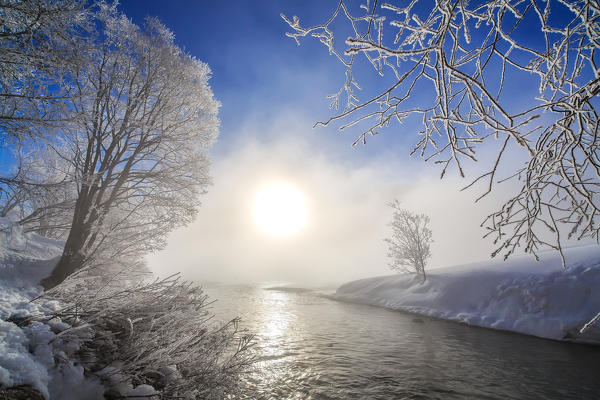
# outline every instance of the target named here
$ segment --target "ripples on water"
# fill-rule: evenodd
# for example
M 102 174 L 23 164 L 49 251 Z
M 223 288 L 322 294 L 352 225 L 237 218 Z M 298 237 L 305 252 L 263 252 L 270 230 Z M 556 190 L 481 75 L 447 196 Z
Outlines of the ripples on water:
M 244 377 L 242 399 L 504 399 L 600 399 L 600 348 L 588 346 L 561 343 L 514 334 L 470 327 L 454 323 L 392 311 L 381 308 L 333 301 L 310 291 L 296 290 L 266 290 L 256 286 L 205 286 L 205 292 L 218 301 L 213 306 L 218 318 L 242 317 L 244 326 L 256 334 L 255 350 L 257 359 L 254 369 Z

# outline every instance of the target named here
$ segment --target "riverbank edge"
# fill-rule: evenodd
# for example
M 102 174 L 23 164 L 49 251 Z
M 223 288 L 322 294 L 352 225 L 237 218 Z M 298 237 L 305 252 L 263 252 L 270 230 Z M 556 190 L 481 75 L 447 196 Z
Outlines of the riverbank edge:
M 321 293 L 320 295 L 333 301 L 337 301 L 350 304 L 356 304 L 371 307 L 383 308 L 395 312 L 403 313 L 415 317 L 424 317 L 430 319 L 444 321 L 475 328 L 489 330 L 511 334 L 527 336 L 543 340 L 547 340 L 555 342 L 573 344 L 585 346 L 600 347 L 600 337 L 596 337 L 585 340 L 581 338 L 563 338 L 559 339 L 540 336 L 524 333 L 512 330 L 495 328 L 487 326 L 474 324 L 469 323 L 455 319 L 441 317 L 434 314 L 429 314 L 421 312 L 412 311 L 408 309 L 400 308 L 395 308 L 387 306 L 357 301 L 349 299 L 333 294 L 329 294 Z
M 559 255 L 551 253 L 545 254 L 540 263 L 529 257 L 517 257 L 507 262 L 491 261 L 430 270 L 426 283 L 414 275 L 400 274 L 362 279 L 348 282 L 338 287 L 335 293 L 323 294 L 333 300 L 380 307 L 412 314 L 450 321 L 470 326 L 516 333 L 555 341 L 600 346 L 600 324 L 596 322 L 582 332 L 582 327 L 600 311 L 600 293 L 596 289 L 600 284 L 600 249 L 596 246 L 583 246 L 566 250 L 569 262 L 566 268 L 562 268 Z

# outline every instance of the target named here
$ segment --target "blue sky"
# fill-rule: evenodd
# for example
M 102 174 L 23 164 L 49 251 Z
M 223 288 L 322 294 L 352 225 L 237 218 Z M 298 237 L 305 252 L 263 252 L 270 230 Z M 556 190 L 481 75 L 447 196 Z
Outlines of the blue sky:
M 177 44 L 210 66 L 213 72 L 211 86 L 216 97 L 223 105 L 220 111 L 221 131 L 219 141 L 211 151 L 215 159 L 234 149 L 242 138 L 249 136 L 268 142 L 286 135 L 286 130 L 300 130 L 300 137 L 320 149 L 325 149 L 330 156 L 341 162 L 358 163 L 393 156 L 405 159 L 405 166 L 418 171 L 424 167 L 419 160 L 407 160 L 408 155 L 419 138 L 415 133 L 419 130 L 420 117 L 408 121 L 402 126 L 394 124 L 364 146 L 350 147 L 360 131 L 349 129 L 341 134 L 337 129 L 340 125 L 312 128 L 313 122 L 325 120 L 335 114 L 329 107 L 328 95 L 338 91 L 344 80 L 344 67 L 314 38 L 303 38 L 301 47 L 284 33 L 292 31 L 280 16 L 281 12 L 289 18 L 298 15 L 303 26 L 310 26 L 324 22 L 339 3 L 335 0 L 303 1 L 297 0 L 275 1 L 203 1 L 123 0 L 119 8 L 139 25 L 147 15 L 157 17 L 175 33 Z M 535 93 L 538 83 L 537 79 L 510 79 L 505 82 L 505 107 L 519 109 L 524 93 Z M 356 64 L 357 81 L 364 87 L 358 94 L 363 101 L 370 98 L 368 94 L 385 88 L 391 73 L 383 80 L 373 73 L 372 68 L 361 59 Z M 514 34 L 521 39 L 535 36 L 531 25 L 523 24 Z M 427 102 L 434 93 L 433 88 L 424 86 L 425 90 L 415 92 L 414 97 Z M 269 134 L 272 125 L 278 125 L 282 132 Z M 289 118 L 287 129 L 285 123 L 276 124 L 277 119 Z M 338 30 L 345 25 L 342 17 L 337 19 L 343 22 L 334 26 Z M 344 36 L 336 32 L 339 43 L 343 42 Z M 391 38 L 393 34 L 388 26 L 387 36 Z
M 409 209 L 430 215 L 434 240 L 431 266 L 444 266 L 487 259 L 492 249 L 491 242 L 482 240 L 481 221 L 516 189 L 515 183 L 508 183 L 476 205 L 473 201 L 481 191 L 459 192 L 470 180 L 457 178 L 452 169 L 444 181 L 439 180 L 440 168 L 408 155 L 417 140 L 418 123 L 410 122 L 384 130 L 364 146 L 351 147 L 357 131 L 338 132 L 337 126 L 312 129 L 314 122 L 334 116 L 326 96 L 338 91 L 344 80 L 344 68 L 317 40 L 305 38 L 300 46 L 284 34 L 291 30 L 279 15 L 299 16 L 303 27 L 323 22 L 337 6 L 336 0 L 302 1 L 243 1 L 123 0 L 120 9 L 140 25 L 146 15 L 157 17 L 175 33 L 177 44 L 210 66 L 213 73 L 210 83 L 216 98 L 223 104 L 220 111 L 221 134 L 211 152 L 213 184 L 205 195 L 196 223 L 172 233 L 167 249 L 149 258 L 149 265 L 158 272 L 182 271 L 187 278 L 203 280 L 290 281 L 312 284 L 340 283 L 347 280 L 388 273 L 384 238 L 390 235 L 391 210 L 385 204 L 396 197 Z M 290 238 L 267 237 L 258 232 L 250 217 L 253 198 L 264 184 L 280 181 L 293 185 L 306 195 L 309 205 L 307 229 Z M 529 98 L 523 94 L 537 90 L 537 79 L 510 79 L 505 83 L 508 108 L 518 107 Z M 358 81 L 372 94 L 382 82 L 364 74 L 364 65 L 357 65 Z M 496 158 L 484 147 L 477 155 L 485 162 L 473 166 L 472 172 Z M 531 29 L 524 24 L 520 37 L 527 38 Z M 429 91 L 418 91 L 419 100 L 432 96 Z
M 168 3 L 160 0 L 142 1 L 124 0 L 120 8 L 137 23 L 141 23 L 146 15 L 156 16 L 175 33 L 178 45 L 209 65 L 213 72 L 211 86 L 216 97 L 222 104 L 220 115 L 222 127 L 219 141 L 214 152 L 218 154 L 220 149 L 225 149 L 235 136 L 241 134 L 240 127 L 250 119 L 258 121 L 267 121 L 285 106 L 297 107 L 299 113 L 306 112 L 309 105 L 320 101 L 327 92 L 315 93 L 307 91 L 304 84 L 309 78 L 320 79 L 322 65 L 311 57 L 309 63 L 306 53 L 299 50 L 294 41 L 285 37 L 286 26 L 278 13 L 291 9 L 297 12 L 304 2 L 233 2 L 211 1 L 173 1 Z M 324 53 L 313 46 L 314 53 Z M 311 62 L 313 69 L 306 68 Z M 320 61 L 327 58 L 325 53 Z M 308 51 L 309 46 L 301 50 Z
M 327 49 L 315 40 L 304 40 L 299 47 L 293 39 L 284 36 L 290 29 L 280 16 L 281 12 L 290 17 L 297 14 L 305 24 L 321 22 L 337 5 L 337 1 L 199 1 L 123 0 L 120 9 L 137 23 L 142 23 L 146 15 L 157 17 L 176 34 L 176 43 L 210 66 L 213 72 L 211 86 L 216 97 L 222 104 L 220 115 L 222 129 L 219 141 L 212 151 L 215 156 L 227 151 L 235 140 L 246 133 L 242 127 L 250 123 L 260 125 L 267 124 L 282 113 L 292 112 L 304 122 L 303 128 L 307 136 L 317 141 L 319 146 L 332 146 L 338 156 L 360 158 L 376 156 L 379 151 L 388 151 L 391 143 L 378 140 L 366 148 L 349 148 L 355 137 L 349 132 L 340 136 L 336 127 L 312 129 L 312 123 L 332 115 L 326 95 L 337 92 L 344 79 L 344 69 L 334 58 L 328 55 Z

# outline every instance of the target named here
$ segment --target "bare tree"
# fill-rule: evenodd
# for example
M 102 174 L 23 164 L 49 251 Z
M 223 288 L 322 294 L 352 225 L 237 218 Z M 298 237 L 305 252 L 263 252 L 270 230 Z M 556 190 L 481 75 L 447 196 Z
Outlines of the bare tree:
M 600 8 L 596 1 L 576 0 L 521 0 L 470 2 L 463 0 L 424 2 L 416 0 L 400 5 L 367 1 L 357 11 L 346 0 L 340 0 L 332 14 L 323 24 L 304 28 L 296 16 L 291 20 L 281 15 L 294 31 L 287 34 L 298 42 L 305 36 L 316 37 L 345 66 L 345 83 L 332 97 L 332 107 L 338 108 L 342 95 L 346 95 L 344 111 L 317 125 L 343 121 L 340 130 L 355 126 L 362 131 L 354 143 L 366 143 L 367 136 L 392 123 L 418 118 L 423 122 L 412 154 L 419 153 L 426 161 L 433 160 L 442 166 L 441 177 L 453 165 L 463 177 L 465 161 L 480 161 L 478 153 L 482 143 L 497 141 L 496 158 L 465 189 L 477 183 L 484 183 L 484 192 L 477 200 L 491 192 L 499 180 L 512 178 L 521 180 L 521 189 L 498 210 L 490 215 L 483 223 L 498 247 L 491 256 L 503 251 L 505 259 L 519 247 L 535 255 L 539 248 L 549 246 L 561 251 L 565 237 L 598 239 L 600 227 L 600 153 L 598 135 L 598 95 L 600 91 L 600 67 L 597 62 L 600 40 Z M 356 91 L 360 86 L 355 78 L 361 55 L 374 70 L 383 89 L 361 101 Z M 517 102 L 506 85 L 517 80 L 538 82 L 538 93 L 520 93 Z M 516 168 L 506 158 L 512 145 L 520 148 L 526 163 Z M 339 19 L 348 22 L 349 34 L 340 45 L 335 39 L 334 30 L 340 29 Z M 511 170 L 499 177 L 503 165 Z M 566 234 L 562 237 L 559 226 L 565 226 Z
M 74 76 L 77 93 L 70 105 L 74 114 L 73 122 L 67 125 L 61 139 L 65 145 L 56 148 L 59 155 L 71 163 L 77 193 L 71 227 L 61 259 L 50 277 L 41 282 L 47 289 L 55 286 L 72 273 L 94 261 L 95 266 L 102 264 L 102 260 L 131 259 L 164 246 L 167 233 L 176 227 L 189 223 L 195 216 L 200 194 L 209 183 L 207 150 L 217 135 L 218 127 L 217 111 L 219 104 L 214 100 L 208 84 L 210 73 L 208 66 L 180 50 L 173 42 L 173 34 L 155 19 L 147 19 L 143 29 L 134 24 L 110 6 L 101 3 L 97 16 L 97 31 L 90 39 L 88 58 Z
M 71 164 L 59 157 L 54 148 L 42 146 L 29 146 L 26 150 L 17 145 L 15 148 L 17 164 L 14 168 L 14 172 L 10 177 L 0 178 L 4 185 L 4 190 L 0 194 L 0 216 L 7 216 L 10 211 L 16 217 L 19 224 L 24 227 L 24 232 L 34 232 L 50 237 L 64 239 L 69 231 L 76 197 L 76 193 Z
M 414 272 L 421 276 L 425 282 L 426 274 L 425 270 L 427 262 L 431 255 L 430 246 L 432 239 L 432 233 L 428 226 L 430 220 L 428 216 L 424 214 L 415 214 L 408 210 L 401 208 L 399 200 L 395 200 L 388 205 L 394 209 L 393 218 L 390 224 L 392 228 L 392 237 L 384 240 L 388 245 L 388 256 L 391 260 L 389 264 L 391 269 L 405 271 Z

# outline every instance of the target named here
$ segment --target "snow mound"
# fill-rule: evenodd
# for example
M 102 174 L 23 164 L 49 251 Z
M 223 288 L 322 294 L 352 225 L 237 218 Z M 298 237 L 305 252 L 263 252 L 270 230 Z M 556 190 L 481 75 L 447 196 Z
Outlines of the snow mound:
M 333 298 L 340 300 L 379 306 L 451 320 L 478 326 L 511 331 L 552 339 L 600 343 L 600 326 L 594 325 L 583 334 L 578 331 L 600 311 L 600 248 L 596 246 L 583 246 L 564 250 L 567 268 L 563 269 L 558 252 L 547 252 L 540 255 L 540 263 L 530 256 L 515 257 L 505 262 L 496 260 L 431 270 L 424 284 L 419 276 L 405 274 L 364 279 L 347 283 L 338 288 Z
M 79 347 L 79 340 L 85 340 L 86 332 L 78 331 L 79 338 L 69 332 L 70 326 L 58 318 L 48 319 L 44 322 L 35 320 L 44 315 L 51 315 L 60 309 L 60 305 L 57 301 L 45 299 L 30 302 L 42 293 L 43 288 L 39 284 L 40 280 L 49 274 L 58 261 L 63 247 L 62 242 L 31 233 L 26 234 L 8 218 L 0 218 L 0 386 L 10 387 L 20 385 L 28 385 L 36 389 L 46 398 L 69 400 L 82 399 L 103 399 L 104 388 L 96 379 L 85 377 L 83 368 L 74 356 Z

